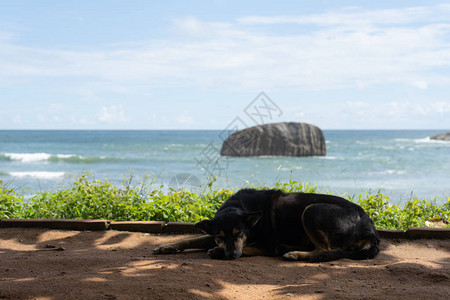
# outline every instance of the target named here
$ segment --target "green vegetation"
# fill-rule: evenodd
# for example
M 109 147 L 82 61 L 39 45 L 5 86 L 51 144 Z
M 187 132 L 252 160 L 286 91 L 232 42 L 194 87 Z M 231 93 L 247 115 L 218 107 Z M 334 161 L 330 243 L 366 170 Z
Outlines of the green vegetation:
M 41 192 L 26 201 L 23 195 L 8 187 L 0 181 L 0 219 L 18 218 L 85 219 L 130 220 L 147 220 L 193 222 L 212 217 L 222 203 L 236 191 L 228 189 L 214 189 L 214 178 L 197 192 L 169 190 L 163 193 L 163 186 L 156 189 L 144 181 L 138 184 L 133 184 L 132 179 L 125 179 L 122 187 L 115 186 L 106 181 L 95 180 L 87 174 L 83 174 L 69 186 L 52 192 Z M 434 218 L 450 219 L 450 196 L 443 205 L 436 204 L 436 199 L 431 201 L 413 199 L 401 205 L 394 205 L 389 202 L 389 197 L 379 193 L 346 197 L 351 201 L 361 205 L 373 220 L 378 229 L 406 229 L 410 227 L 425 227 L 425 221 Z M 277 182 L 273 187 L 288 192 L 318 192 L 317 187 L 292 180 L 284 183 Z M 270 188 L 262 186 L 255 188 Z

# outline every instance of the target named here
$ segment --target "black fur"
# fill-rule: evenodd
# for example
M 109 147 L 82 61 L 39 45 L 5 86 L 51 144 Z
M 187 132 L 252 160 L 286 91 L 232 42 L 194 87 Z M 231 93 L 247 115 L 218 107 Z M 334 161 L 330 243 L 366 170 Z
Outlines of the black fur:
M 340 197 L 329 195 L 305 193 L 292 193 L 286 194 L 279 190 L 264 190 L 244 189 L 231 196 L 219 209 L 211 220 L 204 220 L 195 225 L 213 238 L 218 246 L 214 248 L 212 239 L 202 245 L 206 248 L 213 248 L 207 253 L 214 258 L 238 258 L 249 247 L 258 250 L 260 254 L 270 256 L 284 256 L 290 260 L 327 261 L 345 258 L 358 260 L 365 259 L 372 259 L 378 254 L 380 241 L 378 233 L 369 217 L 361 207 Z M 169 253 L 163 247 L 169 245 L 180 251 L 190 247 L 187 243 L 183 248 L 176 243 L 163 245 L 155 249 L 155 253 Z

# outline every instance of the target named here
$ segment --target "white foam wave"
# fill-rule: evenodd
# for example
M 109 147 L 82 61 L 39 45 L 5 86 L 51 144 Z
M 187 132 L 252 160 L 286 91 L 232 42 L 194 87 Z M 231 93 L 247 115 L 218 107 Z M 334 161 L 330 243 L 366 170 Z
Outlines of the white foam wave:
M 10 159 L 15 161 L 28 162 L 34 162 L 48 160 L 51 156 L 50 154 L 46 153 L 5 153 L 4 156 Z
M 380 146 L 377 148 L 384 150 L 394 150 L 397 148 L 393 146 Z M 401 147 L 400 148 L 401 150 Z
M 393 139 L 397 142 L 412 142 L 418 144 L 425 144 L 423 143 L 430 144 L 446 144 L 450 145 L 450 144 L 448 141 L 436 140 L 429 138 L 431 137 L 425 137 L 427 138 L 413 139 L 401 138 Z
M 284 171 L 288 171 L 301 170 L 304 168 L 300 166 L 296 166 L 294 167 L 282 167 L 278 170 Z
M 64 159 L 68 158 L 77 157 L 83 158 L 83 157 L 72 154 L 56 154 L 58 155 L 54 155 L 58 158 Z
M 401 175 L 406 174 L 406 171 L 402 170 L 395 170 L 389 169 L 387 170 L 379 171 L 369 172 L 369 175 Z
M 415 139 L 414 142 L 419 143 L 424 143 L 441 144 L 449 144 L 450 146 L 450 143 L 448 141 L 438 140 L 431 139 L 430 137 L 425 137 L 427 138 L 419 139 Z
M 63 172 L 55 172 L 37 171 L 30 171 L 26 172 L 10 172 L 9 175 L 13 177 L 20 178 L 26 177 L 30 177 L 42 179 L 53 179 L 62 177 L 66 174 Z
M 66 159 L 74 157 L 76 157 L 76 155 L 72 154 L 60 154 L 38 153 L 4 153 L 3 156 L 13 161 L 18 161 L 26 163 L 43 161 L 47 161 L 55 157 L 59 159 Z

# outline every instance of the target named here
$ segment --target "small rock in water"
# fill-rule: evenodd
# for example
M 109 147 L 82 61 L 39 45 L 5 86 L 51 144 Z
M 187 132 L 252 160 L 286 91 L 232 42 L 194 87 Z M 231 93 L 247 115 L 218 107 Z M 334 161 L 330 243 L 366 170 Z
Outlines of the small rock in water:
M 430 138 L 430 139 L 435 140 L 450 141 L 450 132 L 446 132 L 448 133 L 443 133 L 435 135 L 431 137 Z

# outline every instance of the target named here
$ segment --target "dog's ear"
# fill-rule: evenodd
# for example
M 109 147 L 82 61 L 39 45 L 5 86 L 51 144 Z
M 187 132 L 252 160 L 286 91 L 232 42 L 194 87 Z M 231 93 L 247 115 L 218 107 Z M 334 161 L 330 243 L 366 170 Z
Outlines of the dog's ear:
M 195 227 L 199 229 L 207 234 L 208 234 L 212 235 L 211 226 L 211 220 L 203 220 L 195 224 Z
M 253 212 L 255 213 L 250 213 L 246 216 L 246 220 L 250 227 L 254 227 L 258 222 L 261 218 L 262 216 L 262 212 Z

